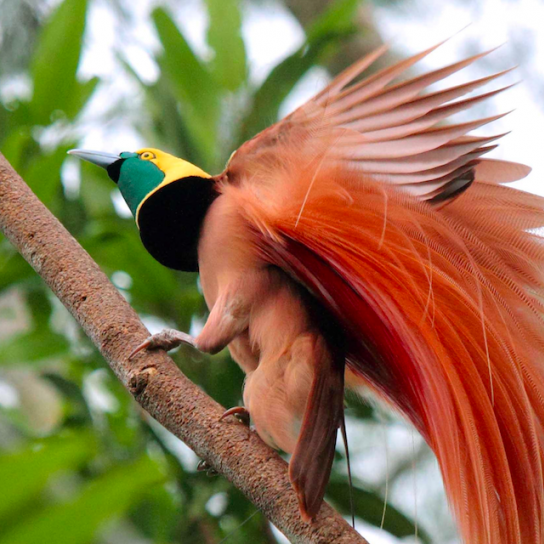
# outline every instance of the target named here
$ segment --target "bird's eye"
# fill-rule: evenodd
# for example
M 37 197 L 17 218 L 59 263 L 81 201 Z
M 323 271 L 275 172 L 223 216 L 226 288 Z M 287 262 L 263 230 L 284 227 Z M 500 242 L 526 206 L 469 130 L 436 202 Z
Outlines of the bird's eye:
M 146 151 L 140 155 L 140 157 L 141 159 L 146 160 L 150 160 L 156 158 L 154 154 L 152 152 Z

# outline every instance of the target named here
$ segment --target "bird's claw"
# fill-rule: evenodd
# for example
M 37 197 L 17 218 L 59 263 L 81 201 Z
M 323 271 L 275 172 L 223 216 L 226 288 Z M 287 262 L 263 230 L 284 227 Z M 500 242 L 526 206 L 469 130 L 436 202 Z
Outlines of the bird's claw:
M 137 353 L 138 353 L 143 350 L 149 348 L 151 344 L 151 337 L 149 337 L 134 350 L 131 353 L 128 357 L 129 362 Z
M 245 407 L 237 406 L 238 407 L 233 407 L 225 411 L 220 418 L 220 422 L 227 417 L 232 415 L 236 417 L 239 421 L 248 427 L 250 426 L 250 416 L 249 412 Z
M 136 354 L 145 349 L 162 349 L 168 351 L 182 344 L 186 344 L 196 348 L 194 340 L 189 334 L 173 329 L 164 329 L 164 330 L 149 337 L 142 343 L 129 355 L 128 360 L 130 361 Z

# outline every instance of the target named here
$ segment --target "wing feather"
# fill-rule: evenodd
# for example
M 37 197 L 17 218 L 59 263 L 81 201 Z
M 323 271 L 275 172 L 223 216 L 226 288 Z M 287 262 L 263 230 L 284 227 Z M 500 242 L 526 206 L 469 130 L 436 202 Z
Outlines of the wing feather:
M 445 165 L 469 154 L 478 148 L 484 147 L 489 143 L 502 137 L 503 134 L 494 136 L 477 138 L 471 141 L 459 140 L 454 140 L 436 149 L 430 151 L 396 160 L 395 159 L 387 160 L 356 160 L 352 159 L 348 161 L 351 166 L 367 172 L 371 175 L 375 173 L 387 174 L 392 173 L 396 174 L 413 173 L 420 171 L 424 171 Z
M 342 125 L 365 134 L 377 129 L 397 126 L 437 111 L 442 111 L 442 105 L 465 95 L 508 72 L 503 72 L 444 90 L 426 94 L 423 96 L 405 103 L 394 109 L 359 117 L 353 120 L 335 119 L 335 123 L 342 123 Z M 495 91 L 483 95 L 480 97 L 484 100 L 510 88 L 511 84 Z M 469 107 L 474 106 L 480 102 L 479 97 L 475 97 L 473 102 L 464 102 Z M 455 102 L 452 106 L 457 106 L 462 102 Z M 452 115 L 458 111 L 451 111 L 448 115 Z
M 466 153 L 461 157 L 442 166 L 436 167 L 426 171 L 418 171 L 413 173 L 391 174 L 384 175 L 382 180 L 378 174 L 373 177 L 378 181 L 383 181 L 389 183 L 403 185 L 408 185 L 436 181 L 444 176 L 449 174 L 465 164 L 470 164 L 474 165 L 478 162 L 473 160 L 497 147 L 495 146 L 482 147 L 471 153 Z
M 383 91 L 388 84 L 416 63 L 438 48 L 444 41 L 431 47 L 420 53 L 399 62 L 389 67 L 385 68 L 361 81 L 339 92 L 336 96 L 330 93 L 329 98 L 330 102 L 326 105 L 332 114 L 351 108 Z
M 504 114 L 494 116 L 470 122 L 443 126 L 438 128 L 429 128 L 402 138 L 366 143 L 364 135 L 351 138 L 350 136 L 340 139 L 336 146 L 335 153 L 345 154 L 352 159 L 387 159 L 408 157 L 424 153 L 448 144 L 461 136 L 465 135 L 467 131 L 477 128 L 501 118 Z M 351 151 L 344 150 L 347 146 Z
M 428 86 L 449 76 L 494 51 L 490 50 L 461 61 L 423 75 L 395 85 L 385 89 L 380 95 L 366 101 L 366 105 L 376 113 L 389 110 L 400 105 L 410 101 Z
M 526 177 L 530 173 L 531 168 L 525 165 L 496 159 L 488 159 L 478 163 L 475 168 L 476 180 L 487 183 L 509 183 Z
M 402 102 L 397 105 L 404 105 L 406 110 L 411 111 L 413 115 L 418 115 L 418 111 L 426 108 L 427 113 L 435 107 L 460 97 L 490 82 L 507 73 L 512 70 L 505 70 L 501 72 L 443 90 L 427 94 L 419 98 L 413 98 Z M 389 112 L 394 108 L 385 108 L 372 102 L 378 100 L 376 97 L 374 100 L 367 101 L 356 107 L 352 107 L 343 113 L 337 113 L 333 111 L 326 112 L 334 124 L 342 126 L 347 123 L 356 121 L 370 115 L 378 116 L 382 113 Z
M 375 130 L 369 130 L 364 132 L 364 137 L 368 142 L 390 140 L 400 138 L 423 131 L 434 126 L 441 121 L 457 113 L 468 109 L 507 89 L 512 86 L 508 86 L 478 96 L 466 99 L 460 100 L 451 104 L 434 109 L 428 108 L 428 113 L 424 113 L 415 117 L 412 109 L 407 108 L 407 114 L 404 118 L 407 122 L 403 124 L 399 122 L 394 122 L 389 124 L 381 122 L 377 125 Z M 358 131 L 358 122 L 353 124 L 349 123 L 345 126 Z M 399 115 L 400 111 L 395 113 Z
M 323 164 L 340 161 L 350 168 L 361 170 L 374 180 L 393 184 L 400 190 L 409 192 L 426 201 L 443 204 L 452 200 L 475 181 L 491 183 L 507 183 L 524 177 L 531 169 L 519 164 L 480 158 L 497 146 L 489 144 L 505 135 L 475 136 L 471 132 L 505 115 L 501 114 L 468 122 L 443 125 L 451 116 L 480 104 L 511 87 L 507 85 L 473 97 L 463 98 L 467 94 L 507 74 L 509 69 L 430 93 L 428 87 L 477 62 L 494 50 L 483 52 L 417 76 L 398 81 L 412 66 L 438 48 L 443 42 L 366 77 L 360 78 L 387 50 L 386 45 L 378 48 L 344 71 L 312 99 L 288 116 L 247 142 L 235 153 L 222 176 L 235 184 L 241 174 L 248 172 L 255 161 L 274 162 L 278 145 L 306 143 L 301 150 L 301 160 L 311 161 L 316 149 L 324 150 Z M 459 176 L 457 184 L 455 174 Z

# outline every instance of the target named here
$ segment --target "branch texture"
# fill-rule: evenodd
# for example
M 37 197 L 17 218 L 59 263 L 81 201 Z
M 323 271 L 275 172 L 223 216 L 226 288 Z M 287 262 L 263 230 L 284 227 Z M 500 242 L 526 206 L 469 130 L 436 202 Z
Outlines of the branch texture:
M 0 229 L 47 284 L 75 318 L 108 362 L 114 372 L 138 402 L 148 413 L 180 439 L 237 487 L 294 543 L 353 544 L 367 543 L 344 519 L 327 504 L 323 505 L 315 522 L 309 526 L 301 520 L 296 497 L 287 476 L 287 464 L 254 433 L 230 418 L 218 421 L 224 409 L 187 378 L 164 352 L 144 352 L 129 363 L 127 357 L 149 334 L 137 315 L 88 254 L 37 198 L 0 153 Z

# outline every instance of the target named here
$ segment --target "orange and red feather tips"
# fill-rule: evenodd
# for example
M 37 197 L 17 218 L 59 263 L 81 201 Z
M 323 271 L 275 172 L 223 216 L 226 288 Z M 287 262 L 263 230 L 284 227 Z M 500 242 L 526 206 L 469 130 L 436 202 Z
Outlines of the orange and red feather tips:
M 375 182 L 347 168 L 318 166 L 316 161 L 304 164 L 295 150 L 283 149 L 280 158 L 285 167 L 280 173 L 261 172 L 275 178 L 259 186 L 256 178 L 224 188 L 224 195 L 240 206 L 255 232 L 255 242 L 267 262 L 280 267 L 305 286 L 334 316 L 347 334 L 346 359 L 350 373 L 409 418 L 434 449 L 443 472 L 446 488 L 465 537 L 475 543 L 540 543 L 543 490 L 542 463 L 544 427 L 544 378 L 541 364 L 544 354 L 544 309 L 541 298 L 544 287 L 544 246 L 542 239 L 528 230 L 544 225 L 544 200 L 500 185 L 475 183 L 466 196 L 439 211 L 389 186 Z M 305 508 L 314 495 L 301 497 Z
M 344 163 L 350 168 L 360 170 L 377 181 L 394 184 L 423 200 L 435 199 L 439 188 L 447 189 L 453 180 L 449 176 L 459 168 L 476 160 L 483 166 L 487 160 L 478 158 L 494 148 L 488 145 L 504 135 L 500 134 L 483 137 L 466 136 L 469 132 L 501 117 L 497 116 L 456 125 L 435 126 L 452 115 L 468 109 L 511 87 L 511 84 L 472 98 L 457 100 L 468 93 L 508 73 L 509 69 L 463 84 L 432 92 L 425 92 L 428 86 L 474 63 L 493 51 L 481 53 L 440 69 L 396 83 L 394 81 L 420 60 L 436 49 L 438 45 L 353 83 L 355 79 L 384 53 L 387 48 L 382 48 L 370 54 L 338 76 L 321 92 L 286 118 L 265 130 L 240 148 L 229 165 L 229 178 L 234 182 L 240 175 L 247 174 L 247 165 L 256 160 L 273 162 L 277 145 L 299 145 L 304 138 L 308 146 L 320 146 L 324 139 L 330 142 L 327 161 Z M 497 178 L 512 181 L 527 175 L 527 171 L 516 164 L 503 161 Z M 479 174 L 469 177 L 465 176 L 465 190 Z M 461 193 L 453 192 L 448 197 L 452 199 Z
M 433 48 L 351 85 L 352 81 L 384 52 L 379 50 L 342 74 L 311 101 L 246 144 L 237 153 L 227 171 L 231 183 L 222 187 L 223 195 L 242 211 L 254 234 L 253 243 L 267 263 L 281 268 L 306 287 L 345 330 L 349 382 L 364 385 L 406 416 L 429 442 L 439 461 L 448 495 L 466 541 L 481 544 L 540 544 L 544 534 L 544 260 L 544 240 L 533 230 L 544 227 L 544 199 L 498 185 L 524 177 L 530 170 L 523 165 L 481 158 L 500 136 L 473 136 L 470 131 L 496 118 L 436 128 L 438 122 L 495 95 L 503 89 L 451 103 L 503 73 L 433 93 L 421 94 L 425 87 L 480 59 L 482 54 L 398 84 L 392 81 Z M 315 499 L 322 500 L 322 480 L 315 491 L 307 487 L 303 463 L 290 473 L 306 519 L 313 517 Z

